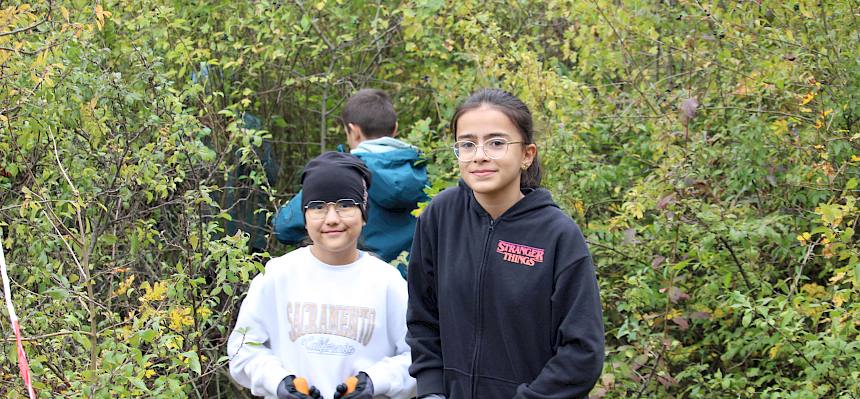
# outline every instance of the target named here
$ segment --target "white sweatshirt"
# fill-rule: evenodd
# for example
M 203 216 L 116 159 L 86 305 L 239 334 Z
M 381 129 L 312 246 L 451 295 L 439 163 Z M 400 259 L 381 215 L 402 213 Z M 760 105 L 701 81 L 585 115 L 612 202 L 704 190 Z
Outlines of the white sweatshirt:
M 230 373 L 239 384 L 249 388 L 254 395 L 276 398 L 277 387 L 282 379 L 290 374 L 305 378 L 321 391 L 323 398 L 332 398 L 337 385 L 361 371 L 367 372 L 373 382 L 376 398 L 410 398 L 416 394 L 416 381 L 407 373 L 412 358 L 405 342 L 407 295 L 406 283 L 396 268 L 364 252 L 351 264 L 334 266 L 323 263 L 311 254 L 309 247 L 303 247 L 268 262 L 264 273 L 255 277 L 241 306 L 236 325 L 229 338 Z

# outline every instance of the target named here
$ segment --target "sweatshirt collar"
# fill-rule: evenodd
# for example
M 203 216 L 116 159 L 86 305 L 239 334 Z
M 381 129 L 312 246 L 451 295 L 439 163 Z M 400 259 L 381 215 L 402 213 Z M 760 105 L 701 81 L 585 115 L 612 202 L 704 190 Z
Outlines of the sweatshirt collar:
M 525 216 L 534 210 L 549 206 L 554 207 L 558 207 L 553 201 L 550 192 L 543 188 L 527 188 L 522 190 L 524 197 L 519 200 L 502 214 L 496 221 L 511 220 Z M 490 217 L 488 212 L 482 207 L 475 197 L 473 192 L 468 186 L 462 178 L 458 183 L 459 188 L 468 196 L 469 204 L 470 209 L 483 216 Z

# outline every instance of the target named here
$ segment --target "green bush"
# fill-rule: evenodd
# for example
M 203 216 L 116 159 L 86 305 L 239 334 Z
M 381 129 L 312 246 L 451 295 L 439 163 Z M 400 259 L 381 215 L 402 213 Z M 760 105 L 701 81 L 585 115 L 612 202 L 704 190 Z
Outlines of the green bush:
M 456 164 L 450 150 L 448 122 L 456 103 L 478 87 L 497 86 L 514 92 L 528 103 L 537 121 L 546 185 L 560 206 L 583 226 L 597 263 L 607 330 L 607 362 L 593 397 L 859 398 L 860 263 L 856 238 L 860 123 L 860 28 L 855 1 L 518 1 L 497 2 L 418 0 L 409 2 L 277 1 L 236 2 L 217 0 L 195 5 L 166 0 L 56 1 L 0 7 L 0 231 L 39 397 L 246 397 L 250 395 L 228 379 L 225 340 L 248 282 L 269 258 L 290 250 L 273 239 L 267 226 L 274 211 L 296 191 L 298 175 L 305 160 L 344 141 L 337 117 L 345 98 L 359 87 L 378 86 L 393 94 L 403 137 L 424 149 L 433 179 L 432 195 L 456 181 Z M 15 371 L 17 354 L 3 310 L 0 393 L 12 397 L 27 395 Z

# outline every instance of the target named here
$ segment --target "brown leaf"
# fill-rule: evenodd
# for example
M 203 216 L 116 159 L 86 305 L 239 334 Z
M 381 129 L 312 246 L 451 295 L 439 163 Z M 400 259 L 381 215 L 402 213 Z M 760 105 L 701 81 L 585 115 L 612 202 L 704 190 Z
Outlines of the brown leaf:
M 698 319 L 702 320 L 711 318 L 710 317 L 710 313 L 701 311 L 697 311 L 690 314 L 690 318 L 694 320 Z
M 689 295 L 683 292 L 678 288 L 673 286 L 669 291 L 669 298 L 672 303 L 677 303 L 680 301 L 684 300 L 689 299 Z
M 685 125 L 695 117 L 696 112 L 699 105 L 697 98 L 694 97 L 683 100 L 680 106 L 681 114 L 681 122 Z
M 671 193 L 659 199 L 656 205 L 657 209 L 663 210 L 661 209 L 663 209 L 670 204 L 671 204 L 675 202 L 675 193 Z
M 680 327 L 679 328 L 683 331 L 687 330 L 689 328 L 689 324 L 686 318 L 682 317 L 678 316 L 680 317 L 676 317 L 672 318 L 672 322 L 673 322 Z
M 651 266 L 653 270 L 659 270 L 659 268 L 664 262 L 666 258 L 661 255 L 657 255 L 652 258 Z
M 665 387 L 663 388 L 668 388 L 670 387 L 678 384 L 677 380 L 672 377 L 671 375 L 667 374 L 663 375 L 661 374 L 657 374 L 657 380 Z
M 632 228 L 629 228 L 625 230 L 624 229 L 623 234 L 624 238 L 623 239 L 622 244 L 627 245 L 634 245 L 640 242 L 637 238 L 637 235 L 636 230 Z

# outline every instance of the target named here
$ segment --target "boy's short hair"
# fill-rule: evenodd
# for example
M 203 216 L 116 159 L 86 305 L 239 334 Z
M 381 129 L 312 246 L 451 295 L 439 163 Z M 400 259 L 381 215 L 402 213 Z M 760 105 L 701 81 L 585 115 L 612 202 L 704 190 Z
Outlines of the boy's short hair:
M 361 128 L 363 134 L 369 139 L 377 138 L 385 136 L 391 136 L 395 133 L 397 116 L 390 99 L 384 91 L 377 89 L 361 89 L 349 98 L 342 111 L 341 119 L 344 126 L 348 126 L 349 122 Z

